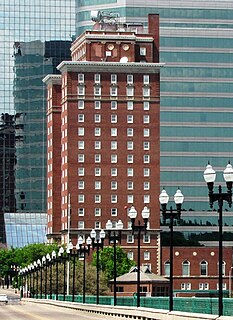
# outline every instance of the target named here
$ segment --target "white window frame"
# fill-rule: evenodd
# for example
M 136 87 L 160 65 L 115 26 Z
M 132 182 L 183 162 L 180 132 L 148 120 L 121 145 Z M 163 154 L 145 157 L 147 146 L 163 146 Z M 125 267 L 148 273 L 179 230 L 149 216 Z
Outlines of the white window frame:
M 94 149 L 96 150 L 100 150 L 101 148 L 101 141 L 95 141 L 94 144 Z
M 101 195 L 99 194 L 95 194 L 94 198 L 94 202 L 97 203 L 101 203 Z
M 127 181 L 127 190 L 133 190 L 134 186 L 134 185 L 133 181 Z
M 111 84 L 117 84 L 117 74 L 111 74 Z
M 101 154 L 95 154 L 95 163 L 101 163 Z
M 101 114 L 94 114 L 94 122 L 96 123 L 100 123 L 101 121 Z
M 94 135 L 97 136 L 101 136 L 101 128 L 99 127 L 95 127 L 94 130 Z
M 148 85 L 150 82 L 150 76 L 148 75 L 143 75 L 143 84 L 144 84 Z
M 134 78 L 132 74 L 128 74 L 127 77 L 127 84 L 133 84 L 134 80 Z
M 111 168 L 111 176 L 117 176 L 118 174 L 118 169 L 116 168 Z
M 134 175 L 134 169 L 132 168 L 127 168 L 127 176 L 129 177 L 133 177 Z
M 111 203 L 117 203 L 118 202 L 118 198 L 116 194 L 112 194 L 114 195 L 111 195 Z
M 117 150 L 118 144 L 118 142 L 116 141 L 111 141 L 111 150 Z
M 100 110 L 101 108 L 101 101 L 96 101 L 95 100 L 94 105 L 95 110 Z
M 101 81 L 101 76 L 98 72 L 97 74 L 94 74 L 94 82 L 99 84 Z
M 127 115 L 127 123 L 133 123 L 134 122 L 134 118 L 133 115 Z
M 85 105 L 84 100 L 79 100 L 78 103 L 78 109 L 79 109 L 83 110 L 85 107 Z
M 81 82 L 83 84 L 85 80 L 85 77 L 83 73 L 79 73 L 78 76 L 78 81 L 79 85 Z
M 117 101 L 111 101 L 111 110 L 117 110 Z
M 101 168 L 95 168 L 95 176 L 101 176 Z
M 85 147 L 85 141 L 81 140 L 79 141 L 78 142 L 78 148 L 79 150 L 83 150 Z
M 111 114 L 111 123 L 117 123 L 117 117 L 118 119 L 117 115 L 118 114 Z
M 117 136 L 117 128 L 111 128 L 111 136 Z
M 132 141 L 127 141 L 127 150 L 133 150 L 134 148 L 134 142 Z

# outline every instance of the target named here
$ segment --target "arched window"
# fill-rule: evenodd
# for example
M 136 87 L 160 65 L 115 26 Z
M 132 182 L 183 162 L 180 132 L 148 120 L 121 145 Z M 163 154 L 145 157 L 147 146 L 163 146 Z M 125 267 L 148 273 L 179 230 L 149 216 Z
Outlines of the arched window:
M 222 275 L 225 276 L 226 270 L 226 262 L 224 261 L 222 261 Z M 218 271 L 218 275 L 219 273 L 219 263 L 217 263 Z
M 203 276 L 207 276 L 208 274 L 208 265 L 207 261 L 203 260 L 202 260 L 200 264 L 200 274 Z
M 165 276 L 170 276 L 170 261 L 166 261 L 164 264 L 164 272 Z
M 187 260 L 186 260 L 182 262 L 182 276 L 190 276 L 190 262 Z

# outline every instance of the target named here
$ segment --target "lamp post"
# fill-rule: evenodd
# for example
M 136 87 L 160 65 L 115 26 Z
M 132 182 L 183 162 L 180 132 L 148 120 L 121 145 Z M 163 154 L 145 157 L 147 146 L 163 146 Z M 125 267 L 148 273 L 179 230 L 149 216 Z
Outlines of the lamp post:
M 71 256 L 72 258 L 73 256 L 73 266 L 72 283 L 72 302 L 74 302 L 75 292 L 75 279 L 76 263 L 76 258 L 77 252 L 75 249 L 74 251 L 75 247 L 71 242 L 70 242 L 67 247 L 67 250 L 66 251 L 69 257 L 69 261 Z
M 85 277 L 86 269 L 86 254 L 90 255 L 90 246 L 92 242 L 91 238 L 89 237 L 87 238 L 86 243 L 87 244 L 84 244 L 84 240 L 82 236 L 80 236 L 77 243 L 76 248 L 79 255 L 80 256 L 78 257 L 83 256 L 83 303 L 85 303 L 85 299 L 86 285 L 86 275 Z
M 60 247 L 58 254 L 59 260 L 62 261 L 63 261 L 63 301 L 65 301 L 66 289 L 66 260 L 67 260 L 64 254 L 65 252 L 63 247 Z
M 204 179 L 207 184 L 209 191 L 209 200 L 210 208 L 212 208 L 215 201 L 219 202 L 218 203 L 219 223 L 219 259 L 218 257 L 219 263 L 219 316 L 223 316 L 223 288 L 222 290 L 223 280 L 222 276 L 223 270 L 223 261 L 222 244 L 223 240 L 222 235 L 223 228 L 222 224 L 223 214 L 223 204 L 225 200 L 228 204 L 230 208 L 232 204 L 232 190 L 233 174 L 233 170 L 232 166 L 229 162 L 223 173 L 223 176 L 226 183 L 227 188 L 227 192 L 223 193 L 222 191 L 222 187 L 220 184 L 218 189 L 218 193 L 214 193 L 214 184 L 216 177 L 216 172 L 208 162 L 208 164 L 204 173 Z
M 137 211 L 133 205 L 129 210 L 128 215 L 131 220 L 132 231 L 133 235 L 136 231 L 137 233 L 137 237 L 138 241 L 137 248 L 137 307 L 140 307 L 140 244 L 141 234 L 142 232 L 146 232 L 148 224 L 148 220 L 150 215 L 150 211 L 148 207 L 146 205 L 143 209 L 141 213 L 144 223 L 142 226 L 140 221 L 138 221 L 138 225 L 135 225 L 135 221 L 137 216 Z
M 105 231 L 103 229 L 97 233 L 95 229 L 92 229 L 90 236 L 92 240 L 92 248 L 95 249 L 96 249 L 96 253 L 97 261 L 96 259 L 97 281 L 96 298 L 96 304 L 99 304 L 99 249 L 103 249 L 105 235 Z
M 170 206 L 170 210 L 167 210 L 167 206 L 169 199 L 169 197 L 165 189 L 163 189 L 159 197 L 159 201 L 161 205 L 162 212 L 164 224 L 168 218 L 170 221 L 169 225 L 170 231 L 170 278 L 169 285 L 170 283 L 169 294 L 169 311 L 173 311 L 173 229 L 174 219 L 180 219 L 181 213 L 181 207 L 184 200 L 184 196 L 178 188 L 174 196 L 174 201 L 176 205 L 176 210 L 173 210 L 172 206 L 171 208 Z
M 114 254 L 114 306 L 116 306 L 117 302 L 117 297 L 116 290 L 117 292 L 116 284 L 117 268 L 116 263 L 117 259 L 116 254 L 116 248 L 117 240 L 120 244 L 121 240 L 121 232 L 123 228 L 123 224 L 121 220 L 118 221 L 116 225 L 116 229 L 113 229 L 113 225 L 111 221 L 109 219 L 106 224 L 106 228 L 108 232 L 109 245 L 110 244 L 113 242 Z

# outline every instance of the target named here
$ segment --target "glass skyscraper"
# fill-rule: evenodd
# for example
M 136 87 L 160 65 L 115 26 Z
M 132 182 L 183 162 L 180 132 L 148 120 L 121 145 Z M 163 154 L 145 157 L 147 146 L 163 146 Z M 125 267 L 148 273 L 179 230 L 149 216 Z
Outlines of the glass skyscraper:
M 181 188 L 185 197 L 181 225 L 176 227 L 176 231 L 182 231 L 187 238 L 207 244 L 209 240 L 217 240 L 215 232 L 218 232 L 218 213 L 209 209 L 208 199 L 207 195 L 208 191 L 203 178 L 203 172 L 208 161 L 212 164 L 216 171 L 221 171 L 217 176 L 218 182 L 223 183 L 222 172 L 228 162 L 233 156 L 233 128 L 232 124 L 233 104 L 233 4 L 231 0 L 188 1 L 180 0 L 149 0 L 145 1 L 125 0 L 99 0 L 93 1 L 85 0 L 76 0 L 76 33 L 79 34 L 85 29 L 91 28 L 91 10 L 106 10 L 119 13 L 121 21 L 125 22 L 146 23 L 148 13 L 158 13 L 160 17 L 160 62 L 167 64 L 161 71 L 161 188 L 165 187 L 170 197 L 174 194 L 177 187 Z M 226 244 L 233 240 L 233 213 L 227 210 L 224 214 L 224 239 Z M 167 230 L 166 225 L 162 229 Z
M 34 223 L 46 225 L 44 214 L 47 210 L 47 173 L 46 130 L 46 92 L 42 79 L 49 73 L 58 73 L 56 66 L 63 60 L 70 60 L 70 45 L 75 32 L 75 0 L 2 0 L 0 4 L 0 40 L 1 44 L 0 51 L 0 105 L 2 117 L 0 129 L 0 144 L 1 148 L 0 159 L 1 167 L 0 174 L 1 180 L 0 187 L 1 191 L 0 198 L 0 241 L 5 242 L 6 236 L 4 232 L 3 217 L 6 213 L 5 219 L 7 226 L 8 238 L 15 239 L 16 234 L 26 237 L 27 225 L 29 233 L 38 230 L 46 232 L 45 228 L 30 228 Z M 10 227 L 15 223 L 9 223 L 15 220 L 23 232 Z M 18 240 L 10 245 L 25 244 L 25 241 Z M 41 239 L 44 235 L 37 237 L 34 233 L 34 239 Z M 28 236 L 28 242 L 35 240 Z M 7 213 L 15 213 L 15 217 Z M 36 219 L 32 214 L 38 214 Z M 37 218 L 41 215 L 41 221 Z

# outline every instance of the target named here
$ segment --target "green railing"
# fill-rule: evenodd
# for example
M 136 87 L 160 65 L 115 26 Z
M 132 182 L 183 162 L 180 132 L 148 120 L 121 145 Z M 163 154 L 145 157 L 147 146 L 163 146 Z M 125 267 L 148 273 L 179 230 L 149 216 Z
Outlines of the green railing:
M 200 297 L 174 297 L 174 310 L 177 311 L 188 312 L 192 313 L 213 314 L 218 314 L 218 298 Z M 169 297 L 141 297 L 140 302 L 141 307 L 151 308 L 156 309 L 161 309 L 168 310 L 169 306 Z M 225 316 L 233 316 L 233 298 L 223 298 L 223 312 Z M 136 301 L 135 297 L 117 297 L 117 306 L 136 306 Z M 99 296 L 99 305 L 113 305 L 113 297 L 107 296 Z M 96 296 L 86 296 L 86 304 L 96 304 Z M 74 302 L 82 303 L 82 295 L 74 295 Z M 66 295 L 66 301 L 72 302 L 72 295 Z M 58 295 L 58 300 L 63 302 L 63 295 Z M 56 295 L 53 294 L 51 299 L 56 300 Z M 47 295 L 47 299 L 50 299 L 50 295 Z M 46 298 L 43 294 L 42 299 Z M 40 299 L 40 294 L 37 298 Z

